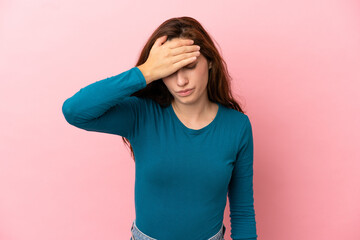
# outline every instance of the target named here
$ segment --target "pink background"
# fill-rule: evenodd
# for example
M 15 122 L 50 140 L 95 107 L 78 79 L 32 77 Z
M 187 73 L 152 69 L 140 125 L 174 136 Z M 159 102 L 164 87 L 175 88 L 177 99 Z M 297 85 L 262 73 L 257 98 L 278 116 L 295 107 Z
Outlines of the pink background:
M 133 67 L 146 40 L 159 24 L 172 17 L 191 16 L 199 20 L 219 45 L 232 77 L 233 90 L 250 118 L 253 126 L 255 154 L 254 171 L 254 192 L 258 239 L 268 240 L 347 239 L 360 239 L 359 137 L 360 107 L 358 95 L 360 84 L 360 2 L 355 0 L 241 1 L 84 1 L 47 1 L 3 0 L 0 4 L 0 75 L 1 135 L 0 154 L 0 240 L 70 240 L 81 239 L 94 240 L 129 239 L 131 223 L 135 216 L 134 201 L 134 163 L 120 136 L 85 131 L 69 125 L 64 119 L 61 109 L 64 100 L 88 84 L 120 73 Z M 230 239 L 229 204 L 224 212 L 224 222 L 227 228 L 226 239 Z

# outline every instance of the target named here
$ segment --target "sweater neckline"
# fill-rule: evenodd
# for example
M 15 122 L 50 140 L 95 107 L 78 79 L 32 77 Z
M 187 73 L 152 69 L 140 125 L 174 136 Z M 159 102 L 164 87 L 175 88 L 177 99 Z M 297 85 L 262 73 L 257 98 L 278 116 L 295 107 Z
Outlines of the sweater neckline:
M 214 128 L 213 127 L 219 119 L 222 108 L 221 103 L 220 105 L 217 101 L 216 103 L 218 106 L 218 110 L 214 119 L 207 125 L 202 128 L 198 129 L 193 129 L 189 128 L 182 123 L 176 114 L 173 108 L 172 104 L 169 105 L 171 114 L 179 126 L 186 132 L 190 134 L 199 134 L 203 132 L 212 128 Z

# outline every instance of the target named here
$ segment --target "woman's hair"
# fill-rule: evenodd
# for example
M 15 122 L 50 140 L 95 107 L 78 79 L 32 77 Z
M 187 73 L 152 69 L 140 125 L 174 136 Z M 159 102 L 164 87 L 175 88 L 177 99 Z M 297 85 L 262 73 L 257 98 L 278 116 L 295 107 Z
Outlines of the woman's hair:
M 194 44 L 199 45 L 201 48 L 200 52 L 209 62 L 213 62 L 209 71 L 209 75 L 207 87 L 207 94 L 210 101 L 224 105 L 225 107 L 234 109 L 243 113 L 245 113 L 232 95 L 230 82 L 231 78 L 227 70 L 227 66 L 221 55 L 219 53 L 214 44 L 212 39 L 198 21 L 193 18 L 184 16 L 185 17 L 172 18 L 165 21 L 157 28 L 149 38 L 144 47 L 137 62 L 136 67 L 146 62 L 151 49 L 157 38 L 167 35 L 167 41 L 173 38 L 184 38 L 194 40 Z M 153 100 L 163 107 L 169 106 L 174 98 L 165 85 L 161 79 L 150 82 L 145 88 L 144 88 L 130 95 L 142 98 L 149 98 Z M 124 137 L 122 137 L 125 144 L 127 144 L 131 151 L 132 156 L 135 162 L 134 152 L 129 140 Z

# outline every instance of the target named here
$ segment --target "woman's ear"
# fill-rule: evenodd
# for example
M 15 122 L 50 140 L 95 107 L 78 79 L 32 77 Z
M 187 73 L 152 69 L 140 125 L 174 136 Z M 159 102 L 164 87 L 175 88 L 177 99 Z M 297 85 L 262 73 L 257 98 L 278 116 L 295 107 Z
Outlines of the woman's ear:
M 212 62 L 210 62 L 209 64 L 209 68 L 210 70 L 212 66 Z

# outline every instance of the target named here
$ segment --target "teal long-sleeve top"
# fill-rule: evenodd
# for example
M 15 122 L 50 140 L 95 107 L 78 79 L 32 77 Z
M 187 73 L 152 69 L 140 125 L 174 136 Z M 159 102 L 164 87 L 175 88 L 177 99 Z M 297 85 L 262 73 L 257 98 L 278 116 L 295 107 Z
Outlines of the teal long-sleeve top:
M 253 139 L 251 123 L 247 115 L 218 103 L 219 107 L 217 114 L 211 123 L 200 129 L 192 129 L 185 126 L 176 115 L 171 104 L 167 107 L 163 107 L 153 100 L 129 95 L 147 86 L 143 73 L 136 66 L 117 75 L 89 84 L 64 101 L 62 108 L 63 115 L 68 123 L 80 129 L 117 135 L 125 137 L 129 140 L 133 149 L 135 158 L 135 203 L 136 225 L 144 234 L 159 240 L 206 240 L 217 233 L 221 229 L 226 202 L 229 196 L 231 235 L 232 240 L 257 240 L 253 192 Z

